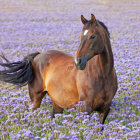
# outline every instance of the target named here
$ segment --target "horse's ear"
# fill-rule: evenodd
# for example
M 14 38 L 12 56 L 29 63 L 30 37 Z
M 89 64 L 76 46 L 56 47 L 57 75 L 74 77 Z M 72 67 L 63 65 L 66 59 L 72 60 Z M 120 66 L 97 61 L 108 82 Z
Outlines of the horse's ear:
M 94 24 L 97 25 L 96 19 L 94 15 L 92 13 L 91 15 L 91 19 Z
M 81 15 L 81 20 L 84 25 L 89 21 L 86 19 L 86 17 L 85 19 L 83 15 Z

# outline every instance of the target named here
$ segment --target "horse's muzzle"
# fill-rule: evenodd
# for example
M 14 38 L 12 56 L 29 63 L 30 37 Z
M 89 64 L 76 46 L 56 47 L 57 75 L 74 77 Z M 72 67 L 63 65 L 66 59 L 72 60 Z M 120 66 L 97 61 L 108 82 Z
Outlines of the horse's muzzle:
M 81 57 L 76 57 L 74 58 L 75 66 L 78 68 L 76 69 L 84 70 L 86 66 L 87 61 L 87 57 L 85 56 Z

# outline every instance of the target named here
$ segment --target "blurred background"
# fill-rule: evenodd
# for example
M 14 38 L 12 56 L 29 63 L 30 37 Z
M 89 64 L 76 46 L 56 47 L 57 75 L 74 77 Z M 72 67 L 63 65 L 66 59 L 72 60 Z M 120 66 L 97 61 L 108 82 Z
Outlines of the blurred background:
M 11 61 L 16 61 L 20 60 L 29 53 L 38 51 L 41 52 L 51 49 L 55 49 L 63 51 L 74 56 L 77 49 L 80 43 L 80 35 L 83 26 L 80 20 L 81 13 L 89 20 L 92 12 L 97 19 L 101 20 L 108 27 L 114 56 L 116 72 L 117 72 L 119 87 L 114 99 L 112 103 L 111 112 L 108 116 L 105 126 L 105 131 L 101 134 L 99 133 L 98 120 L 95 119 L 99 117 L 97 113 L 89 120 L 89 116 L 83 115 L 83 116 L 78 112 L 74 112 L 72 113 L 67 111 L 63 114 L 57 117 L 52 124 L 53 132 L 48 125 L 51 125 L 50 117 L 52 106 L 50 98 L 46 96 L 43 101 L 40 109 L 33 113 L 28 109 L 30 101 L 27 87 L 20 89 L 13 89 L 9 84 L 1 83 L 0 81 L 0 139 L 4 140 L 7 139 L 21 139 L 28 138 L 38 139 L 45 138 L 43 140 L 47 137 L 54 139 L 53 135 L 57 138 L 63 138 L 72 139 L 76 138 L 83 139 L 105 139 L 109 140 L 116 139 L 140 139 L 139 135 L 140 129 L 139 113 L 140 111 L 140 66 L 140 0 L 0 0 L 0 53 L 4 52 L 5 56 Z M 65 115 L 70 114 L 69 117 Z M 85 119 L 83 123 L 83 118 Z

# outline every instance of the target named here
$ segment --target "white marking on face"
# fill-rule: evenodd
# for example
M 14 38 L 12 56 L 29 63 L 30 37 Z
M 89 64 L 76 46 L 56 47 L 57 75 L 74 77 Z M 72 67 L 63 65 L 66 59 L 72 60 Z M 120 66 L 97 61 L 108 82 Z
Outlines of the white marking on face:
M 77 58 L 75 56 L 74 60 L 76 64 L 78 63 Z
M 85 36 L 88 32 L 88 30 L 85 30 L 84 33 Z

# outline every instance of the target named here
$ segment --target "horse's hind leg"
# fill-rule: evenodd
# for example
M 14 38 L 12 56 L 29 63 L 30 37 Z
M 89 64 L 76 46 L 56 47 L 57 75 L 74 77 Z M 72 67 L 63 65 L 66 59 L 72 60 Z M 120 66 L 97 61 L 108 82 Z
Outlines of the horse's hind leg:
M 41 102 L 43 98 L 46 94 L 48 92 L 38 92 L 40 93 L 36 93 L 33 100 L 33 105 L 34 107 L 33 108 L 34 110 L 40 107 L 41 103 Z
M 43 98 L 46 94 L 48 92 L 44 91 L 43 90 L 42 85 L 40 80 L 40 83 L 38 83 L 38 82 L 34 80 L 32 83 L 28 84 L 29 94 L 31 101 L 33 105 L 33 109 L 36 109 L 40 107 L 41 102 Z
M 91 114 L 93 110 L 92 107 L 92 103 L 91 103 L 88 101 L 84 101 L 84 106 L 83 104 L 82 112 L 87 112 L 89 116 Z
M 63 110 L 65 110 L 54 103 L 53 104 L 53 108 L 51 117 L 54 118 L 55 116 L 55 114 L 59 113 L 63 113 Z
M 43 98 L 46 94 L 48 92 L 43 91 L 45 92 L 36 92 L 32 93 L 29 91 L 30 98 L 33 105 L 33 108 L 34 110 L 40 107 L 41 103 L 41 102 Z

